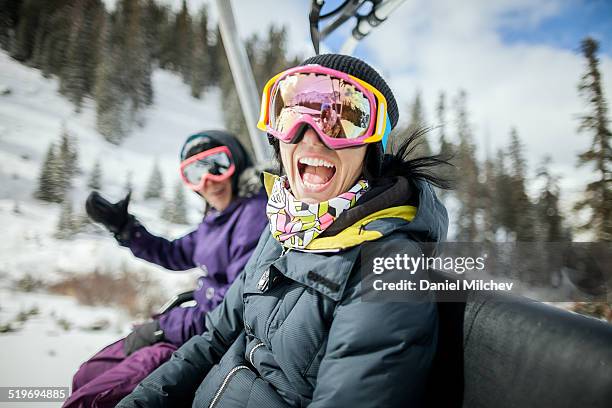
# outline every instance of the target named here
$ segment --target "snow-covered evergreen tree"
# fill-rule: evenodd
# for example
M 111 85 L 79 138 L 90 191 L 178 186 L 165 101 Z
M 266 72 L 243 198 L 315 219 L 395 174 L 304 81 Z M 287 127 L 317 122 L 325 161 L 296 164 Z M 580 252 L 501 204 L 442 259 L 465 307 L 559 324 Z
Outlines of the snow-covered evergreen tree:
M 56 149 L 54 144 L 50 144 L 48 148 L 44 162 L 43 162 L 39 176 L 37 189 L 34 195 L 36 199 L 52 202 L 60 202 L 57 198 L 57 187 L 55 184 L 55 173 L 54 166 L 57 166 Z
M 55 237 L 59 239 L 68 239 L 72 237 L 77 231 L 77 224 L 73 212 L 72 204 L 69 199 L 65 199 L 62 203 L 58 222 L 56 230 Z
M 64 125 L 61 132 L 59 150 L 59 158 L 62 164 L 62 176 L 65 178 L 67 187 L 69 188 L 73 177 L 79 172 L 78 165 L 78 150 L 75 139 L 67 130 Z
M 100 161 L 97 159 L 94 163 L 87 185 L 89 189 L 96 190 L 100 190 L 102 185 L 102 171 Z
M 173 223 L 180 224 L 187 224 L 187 215 L 184 191 L 184 187 L 182 182 L 177 182 L 175 185 L 173 198 L 165 201 L 164 206 L 162 210 L 161 217 L 166 220 Z
M 163 196 L 163 192 L 164 186 L 163 177 L 157 161 L 155 161 L 145 189 L 144 198 L 147 199 L 160 198 Z
M 184 190 L 185 187 L 181 181 L 177 181 L 175 185 L 175 191 L 173 203 L 174 209 L 174 218 L 173 222 L 180 224 L 187 224 L 187 211 Z
M 64 177 L 64 166 L 60 154 L 56 145 L 52 143 L 49 147 L 44 161 L 41 168 L 39 177 L 37 190 L 35 191 L 34 196 L 37 199 L 50 202 L 61 203 L 64 199 L 66 188 L 66 181 Z
M 62 129 L 59 146 L 52 144 L 49 147 L 39 175 L 38 186 L 34 196 L 40 200 L 59 203 L 63 202 L 67 192 L 71 189 L 72 180 L 78 169 L 77 163 L 78 155 L 75 143 L 64 126 Z

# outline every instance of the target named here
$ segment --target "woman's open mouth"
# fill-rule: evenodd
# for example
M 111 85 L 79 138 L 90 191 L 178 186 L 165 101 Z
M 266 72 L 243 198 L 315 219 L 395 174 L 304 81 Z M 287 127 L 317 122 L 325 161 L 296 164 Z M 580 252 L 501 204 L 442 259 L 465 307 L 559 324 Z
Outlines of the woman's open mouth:
M 301 181 L 306 190 L 314 193 L 322 191 L 330 184 L 336 172 L 336 168 L 334 164 L 321 158 L 309 157 L 303 157 L 298 160 L 297 166 Z

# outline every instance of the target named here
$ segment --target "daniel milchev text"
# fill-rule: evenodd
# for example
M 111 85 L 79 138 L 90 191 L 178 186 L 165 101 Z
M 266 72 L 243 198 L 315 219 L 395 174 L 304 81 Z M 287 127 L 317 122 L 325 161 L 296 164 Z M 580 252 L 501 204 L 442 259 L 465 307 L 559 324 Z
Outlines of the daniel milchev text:
M 416 257 L 405 254 L 397 254 L 392 257 L 374 257 L 371 271 L 376 275 L 380 275 L 387 271 L 405 271 L 412 275 L 419 271 L 423 271 L 430 268 L 454 272 L 460 275 L 470 271 L 483 271 L 485 267 L 485 257 L 427 257 L 423 255 Z M 392 291 L 441 290 L 445 291 L 454 290 L 492 290 L 511 291 L 515 283 L 505 282 L 496 282 L 492 280 L 474 279 L 456 280 L 446 280 L 442 282 L 432 282 L 427 279 L 416 281 L 404 279 L 392 282 L 386 282 L 382 279 L 376 279 L 373 283 L 374 290 L 381 291 Z

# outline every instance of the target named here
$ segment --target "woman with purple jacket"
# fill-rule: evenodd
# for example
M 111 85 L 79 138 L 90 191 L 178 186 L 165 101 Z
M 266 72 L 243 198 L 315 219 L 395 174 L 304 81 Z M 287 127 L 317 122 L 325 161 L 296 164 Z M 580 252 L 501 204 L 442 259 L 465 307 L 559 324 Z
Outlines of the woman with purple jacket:
M 229 286 L 243 269 L 267 223 L 265 209 L 267 198 L 248 154 L 236 137 L 226 131 L 205 131 L 188 137 L 181 151 L 181 176 L 186 185 L 203 197 L 207 204 L 207 210 L 202 222 L 195 231 L 172 241 L 150 234 L 128 210 L 130 195 L 113 205 L 93 191 L 86 201 L 87 214 L 95 221 L 101 223 L 112 232 L 120 244 L 129 248 L 135 256 L 175 271 L 200 267 L 203 271 L 194 294 L 196 306 L 175 308 L 149 322 L 136 327 L 127 337 L 108 346 L 82 365 L 73 378 L 72 394 L 63 407 L 112 407 L 132 390 L 141 380 L 170 357 L 173 351 L 193 336 L 202 334 L 205 329 L 205 314 L 221 302 Z

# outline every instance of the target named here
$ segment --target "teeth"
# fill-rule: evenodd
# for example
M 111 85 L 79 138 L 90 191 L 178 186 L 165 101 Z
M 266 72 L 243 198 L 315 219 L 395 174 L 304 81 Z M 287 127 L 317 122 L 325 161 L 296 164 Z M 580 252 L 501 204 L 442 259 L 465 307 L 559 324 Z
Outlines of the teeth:
M 304 181 L 303 182 L 304 184 L 307 188 L 312 189 L 316 189 L 320 187 L 322 185 L 318 184 L 315 184 Z
M 321 166 L 329 168 L 334 168 L 335 166 L 331 163 L 321 159 L 309 157 L 304 157 L 299 159 L 299 163 L 311 166 L 315 166 L 316 167 Z

